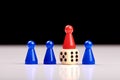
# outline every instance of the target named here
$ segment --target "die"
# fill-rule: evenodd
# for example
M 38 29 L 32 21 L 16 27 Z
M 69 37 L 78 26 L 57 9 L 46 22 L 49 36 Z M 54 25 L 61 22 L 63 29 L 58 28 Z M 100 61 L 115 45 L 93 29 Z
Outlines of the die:
M 60 52 L 59 58 L 60 56 L 60 62 L 63 64 L 78 64 L 79 62 L 79 53 L 78 49 L 62 49 Z

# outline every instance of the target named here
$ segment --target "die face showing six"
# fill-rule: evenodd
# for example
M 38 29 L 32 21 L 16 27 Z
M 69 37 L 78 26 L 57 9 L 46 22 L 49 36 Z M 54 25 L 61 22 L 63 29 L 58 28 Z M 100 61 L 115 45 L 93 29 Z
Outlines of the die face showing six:
M 62 49 L 60 52 L 59 58 L 60 56 L 60 62 L 63 64 L 78 64 L 79 62 L 79 53 L 78 49 Z

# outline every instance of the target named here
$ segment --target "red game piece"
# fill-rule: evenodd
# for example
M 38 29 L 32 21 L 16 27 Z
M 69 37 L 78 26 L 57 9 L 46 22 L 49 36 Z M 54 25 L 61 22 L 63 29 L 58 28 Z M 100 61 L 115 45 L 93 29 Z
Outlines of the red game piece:
M 73 30 L 73 27 L 71 25 L 67 25 L 65 28 L 65 33 L 66 33 L 63 45 L 63 49 L 75 49 L 76 47 L 74 39 L 72 34 Z

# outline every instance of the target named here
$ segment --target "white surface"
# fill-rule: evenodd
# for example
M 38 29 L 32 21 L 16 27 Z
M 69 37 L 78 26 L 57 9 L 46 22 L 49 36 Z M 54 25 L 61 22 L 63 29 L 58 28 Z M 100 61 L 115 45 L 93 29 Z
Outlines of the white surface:
M 92 48 L 96 62 L 96 64 L 94 65 L 82 65 L 81 62 L 83 54 L 85 49 L 83 45 L 77 45 L 77 48 L 80 52 L 80 58 L 79 65 L 61 65 L 59 61 L 59 53 L 62 48 L 62 46 L 60 45 L 55 45 L 53 49 L 57 60 L 57 64 L 55 65 L 44 65 L 43 62 L 44 57 L 46 50 L 46 46 L 42 45 L 37 45 L 35 48 L 39 63 L 38 65 L 25 65 L 24 62 L 26 55 L 28 49 L 26 45 L 5 45 L 1 45 L 0 48 L 0 80 L 120 80 L 120 45 L 93 45 L 93 48 Z

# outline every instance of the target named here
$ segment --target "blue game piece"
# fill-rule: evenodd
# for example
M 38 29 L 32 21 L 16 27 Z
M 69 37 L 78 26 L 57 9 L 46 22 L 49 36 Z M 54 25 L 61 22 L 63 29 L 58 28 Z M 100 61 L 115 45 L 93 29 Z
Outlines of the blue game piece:
M 46 53 L 44 59 L 44 64 L 56 64 L 56 60 L 53 49 L 54 43 L 53 42 L 49 40 L 49 41 L 46 42 L 46 46 L 47 48 Z
M 34 47 L 35 47 L 35 42 L 31 40 L 32 41 L 28 41 L 27 46 L 28 46 L 28 50 L 27 55 L 25 60 L 25 64 L 38 64 L 38 60 L 36 54 Z
M 94 56 L 92 51 L 92 47 L 93 45 L 91 41 L 87 40 L 88 41 L 85 41 L 84 45 L 86 49 L 85 50 L 84 55 L 82 60 L 82 64 L 95 64 L 95 61 Z

